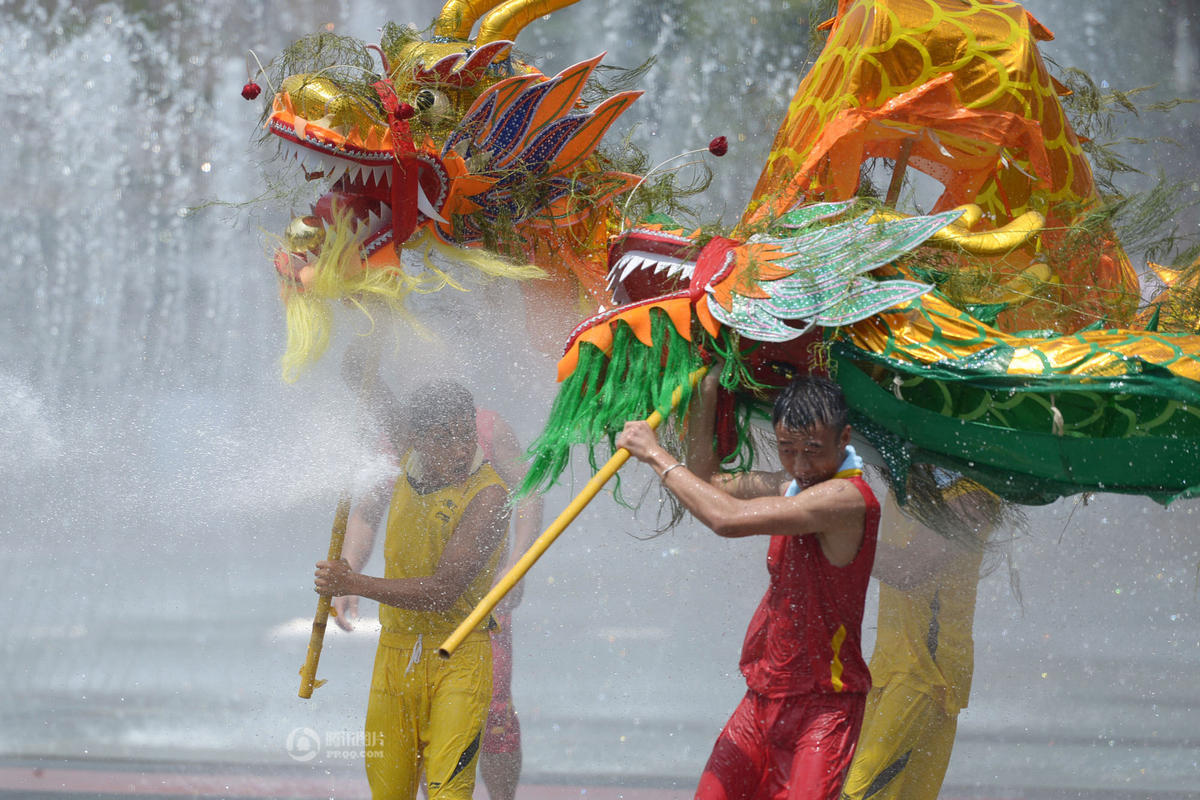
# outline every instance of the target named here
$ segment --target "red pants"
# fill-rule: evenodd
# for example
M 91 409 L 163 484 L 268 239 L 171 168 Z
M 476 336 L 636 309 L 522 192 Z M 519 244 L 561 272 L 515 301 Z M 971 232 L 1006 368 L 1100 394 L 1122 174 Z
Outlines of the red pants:
M 696 800 L 837 800 L 852 759 L 862 721 L 865 699 L 861 694 L 838 695 L 824 694 L 771 698 L 748 691 L 720 735 L 702 775 L 695 796 Z

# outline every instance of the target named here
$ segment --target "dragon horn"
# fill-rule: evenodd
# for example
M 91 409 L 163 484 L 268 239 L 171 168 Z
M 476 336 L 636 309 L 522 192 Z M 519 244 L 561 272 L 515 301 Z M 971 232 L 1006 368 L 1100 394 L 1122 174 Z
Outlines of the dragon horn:
M 477 47 L 496 41 L 513 41 L 523 28 L 537 18 L 575 3 L 578 0 L 509 0 L 490 12 L 483 18 L 476 40 Z
M 481 16 L 494 8 L 503 4 L 507 0 L 447 0 L 435 24 L 435 35 L 451 39 L 467 40 L 475 23 Z

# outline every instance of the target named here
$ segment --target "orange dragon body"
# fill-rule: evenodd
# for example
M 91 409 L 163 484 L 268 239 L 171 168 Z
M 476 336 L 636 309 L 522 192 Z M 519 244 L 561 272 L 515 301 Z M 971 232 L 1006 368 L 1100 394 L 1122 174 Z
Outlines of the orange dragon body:
M 669 406 L 670 393 L 714 353 L 724 357 L 726 396 L 717 431 L 722 451 L 746 463 L 751 443 L 746 422 L 796 372 L 827 371 L 844 386 L 859 429 L 881 452 L 902 492 L 909 463 L 936 463 L 966 475 L 1013 501 L 1038 503 L 1076 492 L 1101 490 L 1150 495 L 1163 501 L 1200 492 L 1200 348 L 1194 305 L 1180 309 L 1168 293 L 1155 300 L 1177 325 L 1131 328 L 1139 294 L 1138 278 L 1112 232 L 1085 222 L 1100 202 L 1087 159 L 1058 99 L 1064 89 L 1050 77 L 1035 44 L 1051 35 L 1016 2 L 973 0 L 842 0 L 820 57 L 800 84 L 738 233 L 726 239 L 642 226 L 616 241 L 610 281 L 618 306 L 578 326 L 559 365 L 560 395 L 536 451 L 529 486 L 545 485 L 566 465 L 566 446 L 600 444 L 626 419 Z M 930 215 L 906 216 L 893 208 L 905 169 L 917 170 L 942 184 Z M 864 164 L 879 157 L 894 163 L 892 188 L 882 203 L 857 197 Z

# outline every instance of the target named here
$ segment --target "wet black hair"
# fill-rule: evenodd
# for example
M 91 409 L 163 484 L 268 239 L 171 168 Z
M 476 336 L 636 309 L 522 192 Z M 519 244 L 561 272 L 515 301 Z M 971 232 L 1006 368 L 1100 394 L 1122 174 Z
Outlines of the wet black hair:
M 410 433 L 419 434 L 469 423 L 473 428 L 475 422 L 476 408 L 470 391 L 456 381 L 440 380 L 422 385 L 409 394 L 403 412 L 405 423 Z
M 848 409 L 843 392 L 837 384 L 826 378 L 815 376 L 799 376 L 785 387 L 776 398 L 771 421 L 776 425 L 782 423 L 785 428 L 794 431 L 805 431 L 817 424 L 823 425 L 840 434 L 848 423 Z

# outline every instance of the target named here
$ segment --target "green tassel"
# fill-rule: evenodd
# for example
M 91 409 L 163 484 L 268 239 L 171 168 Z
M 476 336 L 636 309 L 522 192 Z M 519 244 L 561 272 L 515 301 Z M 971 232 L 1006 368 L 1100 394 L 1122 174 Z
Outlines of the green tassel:
M 628 325 L 622 321 L 615 323 L 610 356 L 589 343 L 581 343 L 577 368 L 564 382 L 553 404 L 544 430 L 528 449 L 529 469 L 516 497 L 547 490 L 569 465 L 571 449 L 578 444 L 586 447 L 593 470 L 598 470 L 602 462 L 596 447 L 606 442 L 610 451 L 615 450 L 615 438 L 627 421 L 645 419 L 654 409 L 667 415 L 675 389 L 683 386 L 682 396 L 675 412 L 677 418 L 685 414 L 693 393 L 687 377 L 703 363 L 699 350 L 677 333 L 665 312 L 651 309 L 651 347 L 641 343 Z
M 705 361 L 703 351 L 718 356 L 724 362 L 720 383 L 735 395 L 736 450 L 724 463 L 732 470 L 749 470 L 755 458 L 754 433 L 751 422 L 756 416 L 770 418 L 770 388 L 756 381 L 749 371 L 739 336 L 724 327 L 716 338 L 697 327 L 695 334 L 702 348 L 681 337 L 663 311 L 651 309 L 651 347 L 643 344 L 624 321 L 615 323 L 610 356 L 588 342 L 580 345 L 577 368 L 562 384 L 542 433 L 528 448 L 529 468 L 515 498 L 548 490 L 569 466 L 572 448 L 579 445 L 585 446 L 592 471 L 598 470 L 607 453 L 615 451 L 615 438 L 628 420 L 645 419 L 654 409 L 667 416 L 673 393 L 681 388 L 681 397 L 671 418 L 681 420 L 686 414 L 694 392 L 687 378 Z M 604 453 L 598 450 L 602 443 L 608 444 Z

